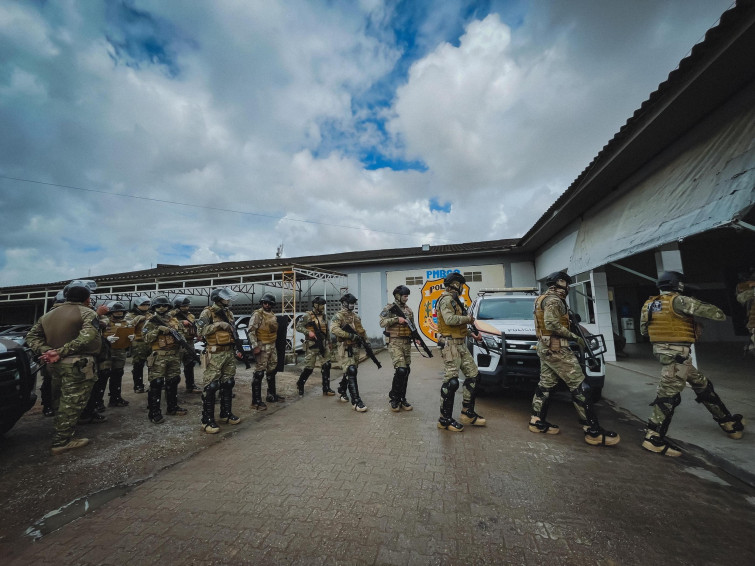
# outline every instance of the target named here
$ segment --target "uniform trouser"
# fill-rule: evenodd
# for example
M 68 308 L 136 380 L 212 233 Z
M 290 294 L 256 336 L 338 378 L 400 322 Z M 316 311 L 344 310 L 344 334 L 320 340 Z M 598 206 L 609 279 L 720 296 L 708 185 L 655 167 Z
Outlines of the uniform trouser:
M 133 375 L 134 386 L 143 386 L 144 382 L 143 379 L 145 366 L 147 359 L 151 353 L 151 347 L 142 341 L 135 341 L 132 344 L 132 377 Z
M 121 399 L 121 395 L 122 379 L 127 358 L 127 349 L 113 349 L 111 352 L 111 370 L 109 384 L 109 395 L 110 401 Z
M 538 385 L 538 391 L 532 399 L 532 415 L 541 415 L 544 407 L 548 405 L 550 393 L 557 386 L 559 379 L 565 382 L 573 397 L 573 403 L 578 415 L 579 421 L 585 424 L 588 420 L 585 408 L 586 399 L 583 392 L 573 393 L 579 389 L 585 377 L 576 357 L 570 348 L 566 347 L 556 350 L 550 350 L 543 342 L 538 342 L 537 349 L 537 354 L 540 360 L 540 379 Z M 575 394 L 580 399 L 575 399 Z
M 94 369 L 94 357 L 88 356 L 71 363 L 56 362 L 52 373 L 60 378 L 60 396 L 59 405 L 55 413 L 54 422 L 53 446 L 65 446 L 74 435 L 76 424 L 82 412 L 90 397 L 92 388 L 96 380 Z
M 316 345 L 305 342 L 305 347 L 304 370 L 308 369 L 310 371 L 305 375 L 309 376 L 316 366 L 318 359 L 321 361 L 321 367 L 330 362 L 331 358 L 331 351 L 328 345 L 325 346 L 325 354 L 322 355 Z M 322 372 L 322 385 L 324 391 L 326 387 L 329 389 L 329 372 Z M 306 382 L 306 377 L 303 381 Z
M 653 355 L 662 363 L 661 376 L 657 390 L 657 398 L 661 399 L 672 398 L 680 394 L 684 390 L 686 383 L 690 384 L 695 392 L 699 395 L 708 388 L 709 380 L 692 363 L 690 355 L 690 346 L 685 346 L 659 343 L 653 345 Z M 722 403 L 713 403 L 706 400 L 701 401 L 716 419 L 726 417 L 728 413 Z M 659 428 L 667 417 L 658 402 L 653 407 L 653 412 L 648 420 Z M 669 414 L 664 430 L 667 430 L 671 419 Z
M 221 384 L 235 377 L 236 373 L 236 363 L 235 352 L 231 350 L 219 352 L 212 352 L 204 355 L 209 355 L 203 375 L 203 386 L 206 386 L 213 381 L 217 381 Z
M 390 338 L 387 348 L 391 356 L 394 369 L 404 368 L 406 371 L 404 376 L 402 372 L 396 371 L 389 396 L 390 399 L 400 400 L 405 398 L 408 381 L 408 377 L 411 361 L 412 344 L 410 339 L 398 338 Z
M 459 372 L 460 370 L 467 380 L 476 378 L 479 372 L 477 367 L 471 354 L 466 347 L 463 339 L 446 339 L 445 345 L 441 350 L 441 354 L 444 364 L 444 372 L 443 383 L 446 384 L 453 379 L 458 379 Z M 463 403 L 469 403 L 473 401 L 473 390 L 467 387 L 462 387 Z
M 46 409 L 53 407 L 53 394 L 52 375 L 46 364 L 40 369 L 40 373 L 42 376 L 42 382 L 40 388 L 40 393 L 42 406 Z M 58 392 L 58 398 L 59 396 L 59 390 Z

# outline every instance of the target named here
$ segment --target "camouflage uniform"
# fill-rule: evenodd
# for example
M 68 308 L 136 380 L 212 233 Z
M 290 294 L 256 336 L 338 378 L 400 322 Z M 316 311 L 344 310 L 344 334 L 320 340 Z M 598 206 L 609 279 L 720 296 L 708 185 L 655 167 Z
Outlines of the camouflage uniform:
M 285 398 L 277 394 L 275 381 L 278 362 L 276 342 L 277 340 L 278 324 L 276 315 L 272 312 L 259 307 L 252 315 L 247 330 L 250 346 L 255 356 L 255 370 L 253 374 L 252 389 L 252 408 L 259 410 L 266 410 L 266 405 L 261 399 L 261 386 L 263 375 L 267 379 L 267 402 L 281 402 Z
M 387 304 L 381 312 L 379 321 L 380 327 L 386 329 L 383 334 L 387 334 L 387 348 L 390 354 L 395 371 L 389 396 L 390 408 L 395 412 L 402 410 L 412 410 L 412 406 L 406 399 L 406 393 L 409 375 L 411 371 L 411 363 L 412 341 L 411 332 L 408 325 L 399 323 L 399 316 L 389 310 L 396 305 L 403 313 L 402 317 L 414 323 L 413 309 L 397 300 L 396 302 Z
M 123 407 L 128 405 L 128 402 L 123 399 L 121 395 L 121 386 L 130 342 L 128 339 L 121 338 L 110 345 L 109 352 L 109 356 L 105 364 L 100 363 L 100 370 L 105 370 L 109 372 L 109 406 L 114 407 Z M 104 331 L 104 337 L 115 336 L 117 332 L 124 332 L 133 333 L 133 328 L 126 317 L 118 318 L 111 316 L 108 320 L 107 326 Z
M 146 322 L 152 315 L 153 313 L 141 311 L 137 309 L 128 314 L 127 320 L 130 325 L 134 327 L 134 337 L 132 341 L 132 373 L 134 385 L 134 392 L 139 393 L 144 393 L 144 370 L 147 360 L 151 353 L 151 347 L 144 342 L 143 333 L 143 327 Z
M 438 344 L 444 364 L 444 376 L 441 391 L 441 416 L 438 423 L 439 428 L 450 430 L 463 430 L 463 423 L 482 427 L 487 423 L 483 417 L 475 413 L 476 389 L 479 371 L 470 352 L 466 346 L 466 338 L 471 335 L 467 325 L 474 320 L 465 314 L 462 307 L 457 300 L 458 296 L 447 287 L 435 303 L 439 329 Z M 460 417 L 461 425 L 452 419 L 455 394 L 459 387 L 459 370 L 464 375 L 462 412 Z
M 183 312 L 180 308 L 176 308 L 169 312 L 169 315 L 176 318 L 181 324 L 179 331 L 190 346 L 194 346 L 198 334 L 196 320 L 193 314 L 189 312 Z M 179 354 L 183 368 L 185 380 L 186 393 L 201 393 L 200 389 L 196 387 L 194 369 L 196 363 L 195 360 L 187 351 L 180 349 Z M 189 323 L 187 326 L 185 322 Z
M 736 292 L 737 301 L 745 307 L 747 312 L 747 321 L 746 326 L 750 334 L 750 342 L 745 349 L 745 353 L 755 355 L 755 281 L 743 281 L 737 285 Z
M 166 414 L 171 415 L 185 415 L 188 411 L 178 405 L 177 390 L 180 379 L 180 365 L 179 344 L 169 333 L 161 329 L 165 327 L 178 331 L 181 325 L 177 319 L 166 314 L 159 316 L 155 314 L 144 324 L 143 335 L 145 343 L 151 347 L 152 351 L 147 362 L 149 369 L 149 387 L 148 396 L 149 418 L 153 423 L 158 424 L 164 421 L 161 412 L 161 393 L 164 386 L 166 391 Z
M 360 354 L 360 349 L 358 343 L 349 332 L 343 330 L 343 326 L 349 325 L 363 340 L 367 340 L 366 332 L 361 323 L 360 317 L 353 311 L 344 306 L 341 310 L 336 313 L 331 321 L 331 333 L 337 337 L 337 359 L 344 373 L 338 387 L 339 401 L 348 402 L 347 391 L 353 408 L 359 412 L 365 412 L 366 408 L 359 394 L 357 377 Z
M 676 456 L 681 452 L 665 439 L 675 408 L 681 403 L 681 393 L 689 382 L 697 396 L 696 401 L 704 405 L 724 432 L 734 439 L 742 438 L 743 424 L 741 415 L 732 415 L 715 392 L 712 383 L 691 362 L 691 347 L 699 330 L 694 321 L 694 316 L 720 321 L 725 320 L 726 316 L 718 307 L 672 291 L 661 291 L 659 295 L 648 298 L 642 309 L 640 323 L 641 335 L 649 335 L 653 346 L 653 353 L 662 365 L 656 399 L 651 404 L 654 410 L 648 420 L 645 441 L 642 446 L 654 451 Z M 647 443 L 654 439 L 659 450 L 652 449 Z
M 32 350 L 39 355 L 51 350 L 57 351 L 60 356 L 60 361 L 50 364 L 53 380 L 60 383 L 60 397 L 54 420 L 53 448 L 66 446 L 72 439 L 75 432 L 75 426 L 89 397 L 96 378 L 94 370 L 95 356 L 99 353 L 101 345 L 98 321 L 95 312 L 83 303 L 73 302 L 66 302 L 42 316 L 27 335 L 26 340 Z
M 305 349 L 304 368 L 297 383 L 299 394 L 303 395 L 304 385 L 316 366 L 319 357 L 321 363 L 322 391 L 324 396 L 332 396 L 336 394 L 330 387 L 331 349 L 328 321 L 324 312 L 319 315 L 313 311 L 309 311 L 300 317 L 296 326 L 297 331 L 305 335 L 304 345 Z M 322 343 L 324 353 L 321 353 L 315 339 L 308 338 L 311 331 L 310 325 L 315 325 L 323 338 Z
M 216 433 L 219 429 L 214 419 L 214 409 L 216 393 L 220 391 L 220 419 L 227 424 L 239 424 L 242 420 L 232 413 L 233 388 L 235 384 L 236 364 L 234 334 L 229 330 L 227 325 L 232 323 L 234 316 L 231 310 L 220 303 L 216 303 L 203 310 L 197 322 L 197 326 L 201 335 L 208 342 L 204 353 L 205 363 L 202 398 L 203 402 L 203 411 L 201 423 L 204 430 L 209 433 Z

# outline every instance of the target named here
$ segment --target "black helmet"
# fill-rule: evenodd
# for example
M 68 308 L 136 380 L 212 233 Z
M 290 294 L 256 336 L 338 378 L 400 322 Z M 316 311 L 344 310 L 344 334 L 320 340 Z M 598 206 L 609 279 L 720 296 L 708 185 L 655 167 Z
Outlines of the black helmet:
M 232 301 L 235 297 L 235 293 L 227 288 L 217 288 L 212 291 L 210 295 L 211 300 L 216 303 L 221 300 L 225 300 Z
M 557 284 L 560 279 L 566 281 L 567 285 L 572 285 L 572 278 L 564 271 L 560 271 L 558 272 L 553 272 L 546 276 L 544 282 L 547 287 L 558 287 L 563 289 L 568 290 L 568 289 Z
M 154 311 L 157 307 L 164 306 L 170 307 L 171 303 L 167 297 L 163 295 L 160 295 L 153 297 L 150 303 L 150 309 Z
M 123 303 L 119 301 L 114 301 L 108 304 L 108 308 L 110 312 L 125 312 L 128 310 L 127 309 Z
M 665 271 L 659 275 L 656 285 L 660 290 L 683 292 L 684 287 L 684 276 L 682 273 L 674 271 Z
M 319 296 L 312 299 L 312 305 L 326 305 L 327 302 L 326 301 L 323 297 L 319 297 Z
M 63 289 L 56 294 L 54 301 L 55 304 L 64 303 L 66 299 L 65 300 L 65 295 Z
M 394 297 L 401 296 L 410 295 L 410 289 L 407 287 L 403 285 L 399 285 L 394 289 L 392 293 Z
M 95 282 L 91 280 L 74 280 L 64 287 L 63 292 L 66 300 L 77 302 L 83 302 L 90 297 L 92 291 L 96 290 L 97 287 Z
M 135 297 L 132 301 L 132 305 L 135 307 L 142 306 L 146 304 L 149 305 L 151 301 L 151 300 L 148 296 L 144 295 L 145 296 Z
M 444 277 L 444 286 L 447 288 L 453 288 L 461 292 L 462 285 L 466 284 L 466 280 L 464 276 L 457 272 L 453 272 Z M 459 285 L 455 285 L 456 282 Z
M 259 302 L 261 303 L 266 302 L 272 305 L 276 305 L 276 300 L 274 296 L 269 293 L 265 293 L 261 298 Z
M 183 306 L 189 306 L 191 303 L 190 298 L 184 295 L 178 295 L 173 299 L 172 303 L 175 308 L 179 308 Z
M 358 301 L 356 297 L 352 294 L 351 293 L 347 293 L 341 297 L 340 301 L 343 305 L 343 303 L 350 304 L 356 304 Z

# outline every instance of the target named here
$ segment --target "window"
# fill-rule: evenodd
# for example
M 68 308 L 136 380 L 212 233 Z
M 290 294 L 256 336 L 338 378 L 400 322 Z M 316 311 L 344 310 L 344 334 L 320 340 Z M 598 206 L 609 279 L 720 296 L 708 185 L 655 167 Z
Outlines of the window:
M 422 275 L 417 277 L 406 277 L 406 284 L 407 286 L 418 285 L 420 286 L 424 283 Z
M 581 274 L 574 278 L 576 282 L 570 286 L 569 298 L 568 301 L 571 308 L 575 313 L 579 314 L 583 323 L 595 323 L 594 307 L 592 299 L 592 291 L 591 282 L 589 278 L 589 274 Z
M 467 282 L 481 282 L 482 280 L 482 273 L 480 272 L 464 272 L 463 274 Z

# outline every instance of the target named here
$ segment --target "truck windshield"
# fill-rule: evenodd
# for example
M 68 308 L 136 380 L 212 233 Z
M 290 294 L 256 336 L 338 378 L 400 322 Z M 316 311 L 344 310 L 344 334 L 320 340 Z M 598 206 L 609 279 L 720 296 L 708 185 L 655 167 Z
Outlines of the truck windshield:
M 487 298 L 481 301 L 478 313 L 477 318 L 481 320 L 525 320 L 533 318 L 534 298 L 526 297 L 499 297 L 495 298 Z

